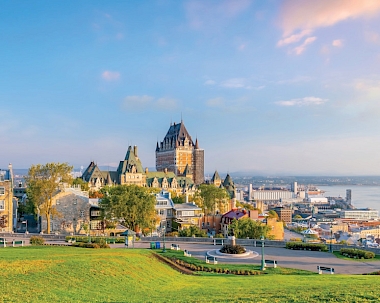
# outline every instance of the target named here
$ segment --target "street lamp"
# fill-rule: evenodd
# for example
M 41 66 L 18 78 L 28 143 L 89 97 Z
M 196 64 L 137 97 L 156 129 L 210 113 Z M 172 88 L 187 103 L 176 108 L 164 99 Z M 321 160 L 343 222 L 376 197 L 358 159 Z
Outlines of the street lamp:
M 165 234 L 166 228 L 165 226 L 162 227 L 163 233 L 163 248 L 162 252 L 166 252 L 165 238 Z
M 264 251 L 264 236 L 261 236 L 261 251 L 262 258 L 261 259 L 261 270 L 263 271 L 265 270 L 265 266 Z
M 333 233 L 332 224 L 330 226 L 330 252 L 332 253 L 333 252 L 332 249 L 332 237 Z

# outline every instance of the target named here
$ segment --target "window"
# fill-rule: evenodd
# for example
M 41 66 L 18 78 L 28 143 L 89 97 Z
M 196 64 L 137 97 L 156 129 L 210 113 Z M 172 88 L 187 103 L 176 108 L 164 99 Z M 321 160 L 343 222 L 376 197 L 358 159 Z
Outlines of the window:
M 170 209 L 167 210 L 167 215 L 170 216 L 172 215 L 172 210 Z
M 4 210 L 5 208 L 5 200 L 0 200 L 0 210 Z
M 164 210 L 160 210 L 160 213 L 158 214 L 163 215 L 165 214 L 165 211 Z
M 81 210 L 80 213 L 80 217 L 83 218 L 84 218 L 85 214 L 84 210 Z
M 0 195 L 5 195 L 5 187 L 0 187 Z

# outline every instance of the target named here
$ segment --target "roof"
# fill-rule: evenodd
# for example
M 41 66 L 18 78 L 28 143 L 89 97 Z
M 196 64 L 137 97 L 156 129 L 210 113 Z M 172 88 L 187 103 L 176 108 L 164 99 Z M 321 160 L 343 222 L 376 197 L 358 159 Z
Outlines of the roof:
M 134 172 L 139 173 L 144 173 L 142 165 L 140 160 L 132 148 L 132 146 L 129 146 L 128 150 L 125 157 L 124 161 L 120 161 L 117 171 L 120 174 L 130 173 Z
M 222 218 L 227 218 L 239 220 L 240 219 L 247 216 L 248 212 L 246 210 L 242 209 L 233 209 L 228 212 L 222 215 Z
M 191 203 L 184 203 L 180 204 L 174 204 L 174 207 L 173 208 L 178 211 L 179 210 L 201 210 L 201 208 L 200 208 L 194 203 L 195 204 Z
M 182 120 L 181 123 L 176 124 L 176 123 L 170 125 L 169 129 L 162 142 L 161 143 L 161 148 L 163 148 L 164 143 L 168 144 L 171 148 L 175 148 L 182 144 L 183 147 L 185 139 L 188 139 L 191 146 L 195 146 L 195 145 Z M 156 151 L 160 151 L 159 144 L 157 144 L 156 149 Z
M 213 178 L 212 176 L 211 181 L 213 182 L 221 180 L 221 178 L 217 170 L 214 172 Z

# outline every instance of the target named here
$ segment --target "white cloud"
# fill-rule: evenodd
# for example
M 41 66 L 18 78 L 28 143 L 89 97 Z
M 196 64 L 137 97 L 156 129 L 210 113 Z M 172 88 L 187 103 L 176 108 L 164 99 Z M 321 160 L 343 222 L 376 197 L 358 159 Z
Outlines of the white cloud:
M 299 41 L 305 36 L 307 36 L 311 34 L 311 31 L 309 30 L 304 30 L 298 34 L 294 34 L 286 38 L 282 39 L 278 41 L 277 46 L 281 47 L 282 46 L 289 44 L 291 44 Z
M 223 81 L 220 85 L 223 87 L 230 88 L 245 88 L 246 86 L 246 80 L 243 78 L 234 78 Z
M 151 102 L 155 99 L 152 97 L 147 95 L 139 96 L 135 96 L 137 95 L 133 96 L 129 96 L 125 97 L 123 103 L 123 107 L 127 109 L 134 108 L 143 108 L 151 104 Z
M 300 55 L 306 50 L 306 46 L 311 44 L 318 38 L 314 37 L 309 37 L 304 40 L 304 42 L 299 46 L 294 48 L 293 51 L 296 55 Z
M 308 82 L 313 79 L 312 78 L 307 76 L 298 76 L 293 78 L 282 80 L 280 80 L 275 83 L 279 84 L 288 84 L 299 83 Z
M 288 100 L 284 100 L 275 102 L 277 105 L 281 106 L 285 106 L 289 107 L 294 106 L 306 106 L 317 105 L 321 105 L 328 101 L 328 99 L 324 99 L 315 97 L 303 97 L 305 98 L 300 98 Z
M 204 82 L 204 85 L 214 85 L 217 83 L 213 80 L 208 80 Z
M 337 47 L 342 47 L 343 45 L 343 40 L 339 39 L 335 40 L 333 40 L 332 45 L 332 46 Z
M 177 107 L 177 100 L 169 98 L 160 98 L 156 101 L 155 105 L 156 107 L 169 110 L 176 109 Z
M 102 78 L 107 81 L 115 81 L 119 79 L 120 77 L 120 73 L 115 71 L 104 71 L 102 74 Z

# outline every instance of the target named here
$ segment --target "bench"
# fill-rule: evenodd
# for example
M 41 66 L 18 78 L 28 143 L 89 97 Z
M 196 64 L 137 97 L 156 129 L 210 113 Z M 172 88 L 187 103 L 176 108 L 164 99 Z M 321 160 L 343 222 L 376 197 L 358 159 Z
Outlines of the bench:
M 213 239 L 214 246 L 215 245 L 223 245 L 224 243 L 224 239 Z
M 266 267 L 267 264 L 272 264 L 273 266 L 273 268 L 277 268 L 278 263 L 277 262 L 276 260 L 265 260 L 264 262 Z
M 218 264 L 218 262 L 216 258 L 217 257 L 211 256 L 206 256 L 206 263 L 209 263 Z
M 317 266 L 318 274 L 322 274 L 322 271 L 326 271 L 331 273 L 329 274 L 334 274 L 334 268 L 319 266 Z
M 171 250 L 180 250 L 180 246 L 177 244 L 171 244 Z
M 24 240 L 17 240 L 7 241 L 4 239 L 0 239 L 0 245 L 4 246 L 2 247 L 7 247 L 7 245 L 12 245 L 10 246 L 14 247 L 18 245 L 24 246 Z
M 13 240 L 12 242 L 12 246 L 15 247 L 17 245 L 25 246 L 24 245 L 24 240 Z
M 191 257 L 191 253 L 185 249 L 184 252 L 184 256 L 189 257 Z

